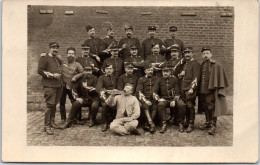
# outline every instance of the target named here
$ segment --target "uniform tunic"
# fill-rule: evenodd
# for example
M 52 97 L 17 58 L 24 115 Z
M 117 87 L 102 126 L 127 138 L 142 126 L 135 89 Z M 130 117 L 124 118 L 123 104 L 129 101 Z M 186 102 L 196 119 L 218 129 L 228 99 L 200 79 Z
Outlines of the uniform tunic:
M 179 58 L 182 58 L 182 53 L 184 49 L 184 45 L 183 41 L 179 40 L 181 39 L 173 38 L 175 39 L 167 39 L 163 42 L 163 46 L 166 48 L 175 44 L 177 44 L 179 47 Z M 168 61 L 171 57 L 170 53 L 171 51 L 172 50 L 162 49 L 162 52 L 165 53 L 166 58 Z
M 122 59 L 120 58 L 115 58 L 109 57 L 111 58 L 106 59 L 103 64 L 102 69 L 105 70 L 105 66 L 108 64 L 113 65 L 113 69 L 114 69 L 113 75 L 118 76 L 122 75 L 123 73 L 124 63 Z
M 209 68 L 210 62 L 208 61 L 204 62 L 203 62 L 201 66 L 201 81 L 200 90 L 200 94 L 209 94 L 213 92 L 208 88 L 209 84 Z
M 108 49 L 111 45 L 115 44 L 117 45 L 118 43 L 114 38 L 110 36 L 106 36 L 102 41 L 101 45 L 101 49 L 102 51 Z M 111 56 L 110 53 L 102 53 L 102 61 L 103 61 L 110 57 Z
M 89 57 L 85 57 L 81 56 L 83 57 L 78 57 L 76 60 L 76 62 L 80 63 L 83 68 L 90 65 L 94 64 L 94 67 L 98 67 L 97 63 L 92 57 L 88 56 Z
M 162 44 L 162 40 L 161 40 L 157 38 L 148 38 L 144 40 L 142 44 L 142 54 L 145 60 L 147 57 L 148 56 L 152 54 L 151 50 L 152 46 L 152 45 L 159 44 L 161 48 Z
M 130 45 L 136 45 L 138 50 L 139 50 L 138 53 L 139 56 L 142 56 L 141 52 L 141 48 L 139 40 L 136 38 L 125 38 L 121 39 L 119 43 L 119 47 L 122 48 L 123 44 L 127 44 L 127 47 L 121 50 L 120 53 L 121 54 L 123 59 L 125 59 L 125 58 L 130 56 L 131 55 L 130 52 Z
M 106 75 L 101 75 L 98 79 L 96 87 L 97 92 L 100 93 L 100 91 L 102 91 L 104 89 L 108 90 L 117 89 L 117 82 L 118 78 L 117 77 L 112 75 L 113 76 L 109 76 L 105 74 Z
M 155 83 L 158 79 L 158 78 L 154 76 L 153 77 L 149 77 L 145 76 L 140 78 L 139 78 L 137 83 L 136 92 L 136 96 L 140 97 L 139 96 L 139 91 L 142 92 L 147 100 L 152 100 L 153 88 L 153 87 Z
M 136 86 L 138 78 L 134 75 L 130 75 L 124 74 L 120 76 L 118 80 L 117 86 L 118 88 L 118 90 L 123 90 L 126 83 L 129 83 L 133 85 L 133 93 L 135 93 Z
M 166 61 L 165 57 L 159 54 L 160 55 L 149 55 L 146 60 L 147 65 L 148 64 L 153 63 L 161 63 L 166 62 Z M 161 77 L 162 75 L 162 74 L 161 70 L 156 70 L 155 69 L 154 74 L 156 77 Z
M 126 58 L 125 57 L 124 63 L 133 63 L 131 64 L 135 67 L 134 70 L 134 74 L 138 77 L 140 77 L 144 75 L 143 66 L 144 68 L 144 59 L 140 56 L 134 56 L 132 55 L 130 56 Z

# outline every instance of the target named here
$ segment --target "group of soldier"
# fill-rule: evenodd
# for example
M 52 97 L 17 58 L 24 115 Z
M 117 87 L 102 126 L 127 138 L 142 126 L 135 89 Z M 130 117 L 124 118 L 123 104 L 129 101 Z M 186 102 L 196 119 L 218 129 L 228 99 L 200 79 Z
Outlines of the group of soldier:
M 67 49 L 67 59 L 62 58 L 58 53 L 60 45 L 56 42 L 49 43 L 49 53 L 42 53 L 39 61 L 38 72 L 42 77 L 42 81 L 46 106 L 44 126 L 45 132 L 49 135 L 53 134 L 53 128 L 62 129 L 68 128 L 73 124 L 83 124 L 81 109 L 83 107 L 89 107 L 89 127 L 96 125 L 96 117 L 100 106 L 102 106 L 102 118 L 104 123 L 101 131 L 107 131 L 110 127 L 111 132 L 121 135 L 132 134 L 140 135 L 140 132 L 136 126 L 141 125 L 143 129 L 152 133 L 156 132 L 156 125 L 161 126 L 159 133 L 164 133 L 167 129 L 168 122 L 179 126 L 179 132 L 192 132 L 194 128 L 196 96 L 199 96 L 199 108 L 204 110 L 206 121 L 203 125 L 199 126 L 200 129 L 207 130 L 210 135 L 214 135 L 216 131 L 216 127 L 217 117 L 227 113 L 226 100 L 225 101 L 226 91 L 225 90 L 228 85 L 228 79 L 225 71 L 221 65 L 212 58 L 211 47 L 202 47 L 201 52 L 203 61 L 200 65 L 193 57 L 193 47 L 185 47 L 182 41 L 176 37 L 177 27 L 173 26 L 169 27 L 169 31 L 171 34 L 172 39 L 167 39 L 163 42 L 159 39 L 155 38 L 156 26 L 149 26 L 148 29 L 149 38 L 145 39 L 141 46 L 138 39 L 132 37 L 133 31 L 133 27 L 128 25 L 124 27 L 125 31 L 126 37 L 117 42 L 114 37 L 114 30 L 112 27 L 107 29 L 107 36 L 102 40 L 99 38 L 95 37 L 95 29 L 89 25 L 86 28 L 89 37 L 81 46 L 81 55 L 76 56 L 76 52 L 75 48 L 71 47 Z M 63 123 L 57 126 L 54 121 L 57 103 L 60 103 L 60 112 Z M 67 94 L 68 95 L 72 105 L 68 118 L 66 116 L 65 104 Z M 167 111 L 168 107 L 170 110 L 170 118 L 168 118 Z

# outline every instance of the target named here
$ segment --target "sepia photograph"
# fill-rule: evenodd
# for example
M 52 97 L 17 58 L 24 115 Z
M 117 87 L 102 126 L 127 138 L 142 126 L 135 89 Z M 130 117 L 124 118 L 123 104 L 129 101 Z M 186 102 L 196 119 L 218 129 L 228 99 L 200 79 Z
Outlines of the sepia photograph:
M 244 71 L 253 70 L 252 75 L 247 74 L 247 87 L 257 88 L 257 80 L 250 80 L 250 76 L 258 74 L 257 54 L 251 54 L 255 62 L 251 65 L 243 60 L 247 43 L 243 42 L 244 35 L 237 37 L 237 25 L 246 20 L 237 16 L 239 1 L 230 1 L 226 3 L 219 1 L 212 3 L 208 1 L 201 1 L 197 4 L 189 4 L 188 1 L 175 3 L 157 1 L 153 4 L 147 1 L 143 3 L 137 0 L 132 2 L 128 1 L 120 1 L 93 3 L 86 1 L 67 2 L 59 1 L 43 3 L 43 1 L 21 3 L 23 16 L 19 19 L 18 15 L 3 15 L 6 25 L 11 22 L 8 18 L 17 17 L 16 27 L 9 29 L 3 27 L 3 32 L 21 28 L 23 38 L 15 37 L 22 40 L 23 55 L 19 58 L 24 67 L 22 72 L 18 67 L 17 77 L 23 77 L 20 90 L 13 90 L 19 93 L 23 90 L 20 109 L 15 110 L 22 114 L 21 127 L 16 126 L 23 135 L 22 145 L 27 156 L 13 159 L 7 155 L 5 161 L 54 162 L 159 162 L 165 163 L 176 162 L 232 162 L 237 160 L 250 162 L 247 156 L 240 158 L 237 152 L 237 159 L 229 157 L 221 157 L 222 152 L 237 151 L 237 138 L 247 136 L 236 131 L 240 131 L 234 121 L 249 121 L 245 125 L 255 130 L 251 139 L 258 139 L 257 93 L 247 99 L 254 98 L 249 106 L 247 101 L 243 102 L 239 101 L 248 94 L 242 88 L 241 78 L 243 74 L 240 69 L 244 67 Z M 29 159 L 27 153 L 37 152 L 37 148 L 43 151 L 44 155 L 54 151 L 55 155 L 44 157 L 39 155 Z M 200 156 L 184 157 L 173 157 L 174 154 L 181 155 L 181 150 L 190 154 L 195 153 Z M 62 158 L 62 154 L 66 155 L 77 150 L 81 153 L 75 158 Z M 201 158 L 214 150 L 220 155 L 219 158 Z M 238 43 L 244 43 L 242 53 L 236 53 Z M 157 155 L 167 150 L 172 151 L 155 158 L 149 158 L 150 155 Z M 125 156 L 119 158 L 111 157 L 111 153 L 120 153 Z M 124 159 L 127 155 L 124 151 L 133 154 L 134 159 Z M 253 106 L 251 113 L 244 114 L 238 110 L 248 111 L 250 106 Z M 19 6 L 17 0 L 11 2 L 5 1 L 7 7 L 13 3 Z M 257 127 L 251 127 L 249 114 Z M 97 154 L 104 155 L 111 150 L 110 156 L 97 157 Z M 19 55 L 9 50 L 3 53 L 14 53 L 11 59 Z M 253 141 L 254 149 L 258 149 L 258 141 Z M 3 83 L 9 85 L 14 83 L 14 79 L 8 79 L 9 83 Z M 10 116 L 4 107 L 3 120 L 5 115 Z M 11 133 L 5 133 L 6 137 L 12 137 Z M 9 11 L 19 11 L 15 7 Z M 256 42 L 255 53 L 259 49 Z M 148 156 L 141 157 L 145 152 Z M 80 157 L 85 154 L 90 157 Z M 2 38 L 8 38 L 7 34 Z M 237 94 L 243 91 L 243 95 Z M 251 161 L 257 160 L 252 157 Z M 243 32 L 247 30 L 240 28 Z M 251 2 L 249 6 L 255 3 Z

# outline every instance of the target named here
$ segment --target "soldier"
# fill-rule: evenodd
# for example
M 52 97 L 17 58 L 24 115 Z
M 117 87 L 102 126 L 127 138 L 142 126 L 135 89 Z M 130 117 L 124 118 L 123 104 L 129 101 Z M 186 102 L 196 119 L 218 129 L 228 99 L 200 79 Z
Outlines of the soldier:
M 82 71 L 83 73 L 83 69 L 82 67 L 79 63 L 75 61 L 75 48 L 71 47 L 67 49 L 67 63 L 63 63 L 61 69 L 62 67 L 63 74 L 64 86 L 62 94 L 60 101 L 60 113 L 62 122 L 63 124 L 66 120 L 66 108 L 65 110 L 66 96 L 68 95 L 71 102 L 72 104 L 75 100 L 72 94 L 72 83 L 77 81 L 79 78 L 83 76 Z
M 202 106 L 205 110 L 206 123 L 205 123 L 198 128 L 203 129 L 201 130 L 209 129 L 208 132 L 211 135 L 215 135 L 217 118 L 219 116 L 227 114 L 226 95 L 226 89 L 229 85 L 228 79 L 225 71 L 222 65 L 217 62 L 216 60 L 212 59 L 212 55 L 211 50 L 209 47 L 203 47 L 201 53 L 202 51 L 202 56 L 203 62 L 201 66 L 201 80 L 199 94 L 200 92 L 199 98 L 201 101 Z
M 171 57 L 170 55 L 171 47 L 172 45 L 177 44 L 179 47 L 179 58 L 182 58 L 182 54 L 184 46 L 183 41 L 182 41 L 176 37 L 177 33 L 177 27 L 175 26 L 170 26 L 169 29 L 172 38 L 171 39 L 167 39 L 163 42 L 162 51 L 162 52 L 165 53 L 165 56 L 168 61 Z
M 90 48 L 90 56 L 95 59 L 98 63 L 101 63 L 101 59 L 103 58 L 101 54 L 101 52 L 102 52 L 100 48 L 102 40 L 100 38 L 96 38 L 95 35 L 95 30 L 91 25 L 87 25 L 89 26 L 86 26 L 86 28 L 89 38 L 86 40 L 85 40 L 84 44 L 88 45 Z
M 161 40 L 157 38 L 155 38 L 156 28 L 155 26 L 149 26 L 148 29 L 149 38 L 145 39 L 142 44 L 142 51 L 143 57 L 145 60 L 147 56 L 152 54 L 151 50 L 152 46 L 152 45 L 159 44 L 160 48 L 162 45 L 162 40 Z
M 116 45 L 112 45 L 110 49 L 111 51 L 111 57 L 105 60 L 102 67 L 104 73 L 104 69 L 107 64 L 112 64 L 113 66 L 113 73 L 115 76 L 119 76 L 122 75 L 123 71 L 124 63 L 122 59 L 118 57 L 118 55 L 119 47 Z
M 111 56 L 110 51 L 110 49 L 112 45 L 116 45 L 118 44 L 114 36 L 114 29 L 112 27 L 108 27 L 110 28 L 107 28 L 107 36 L 102 40 L 101 49 L 102 51 L 103 49 L 102 53 L 103 57 L 102 55 L 102 61 L 104 61 Z
M 49 45 L 49 49 L 50 47 L 49 53 L 46 55 L 41 57 L 38 64 L 38 72 L 42 77 L 42 81 L 44 93 L 45 103 L 46 101 L 46 107 L 44 119 L 44 128 L 45 132 L 49 135 L 53 135 L 53 131 L 50 127 L 57 128 L 59 127 L 54 123 L 56 108 L 57 103 L 60 101 L 62 90 L 63 89 L 61 75 L 62 77 L 61 63 L 57 58 L 58 53 L 59 49 L 59 44 L 56 42 L 50 42 Z
M 155 76 L 153 76 L 153 67 L 150 65 L 145 65 L 145 76 L 138 79 L 136 90 L 136 95 L 139 100 L 141 103 L 141 110 L 142 110 L 141 114 L 145 114 L 144 115 L 147 121 L 144 127 L 144 129 L 150 131 L 150 133 L 154 133 L 156 131 L 154 121 L 157 114 L 157 107 L 156 103 L 153 99 L 153 87 L 158 78 Z
M 62 129 L 69 128 L 73 123 L 76 119 L 79 113 L 81 113 L 81 108 L 84 107 L 91 107 L 89 108 L 90 120 L 89 127 L 91 127 L 95 125 L 95 121 L 99 106 L 99 97 L 95 87 L 97 81 L 97 77 L 92 74 L 93 68 L 91 65 L 86 65 L 84 68 L 84 73 L 83 71 L 84 76 L 80 79 L 78 85 L 74 85 L 73 88 L 73 94 L 76 100 L 72 105 L 71 111 L 70 111 L 68 119 L 65 124 L 61 126 Z
M 142 50 L 141 49 L 141 48 L 139 40 L 136 38 L 132 38 L 133 31 L 133 27 L 130 25 L 126 25 L 124 26 L 126 37 L 126 38 L 121 39 L 119 43 L 119 46 L 121 50 L 120 49 L 120 54 L 122 54 L 123 61 L 126 57 L 129 57 L 130 55 L 130 45 L 137 45 L 138 50 Z M 141 51 L 139 51 L 138 54 L 140 57 L 141 55 Z
M 132 64 L 134 67 L 134 74 L 138 77 L 140 77 L 144 75 L 143 71 L 144 63 L 144 59 L 140 56 L 138 56 L 138 47 L 135 45 L 130 45 L 130 54 L 131 54 L 128 58 L 127 56 L 124 60 L 124 63 L 128 63 L 126 62 L 132 63 Z
M 182 68 L 182 70 L 178 75 L 178 76 L 181 80 L 181 99 L 185 102 L 186 106 L 186 120 L 185 127 L 188 127 L 186 131 L 188 133 L 192 132 L 194 128 L 195 112 L 195 103 L 197 92 L 198 81 L 200 78 L 200 66 L 198 62 L 193 58 L 193 51 L 192 47 L 188 47 L 184 48 L 184 54 L 186 62 L 185 63 Z
M 159 78 L 156 82 L 153 88 L 153 96 L 156 101 L 158 101 L 158 112 L 159 116 L 162 126 L 160 133 L 164 133 L 167 129 L 166 116 L 166 108 L 170 108 L 172 110 L 177 104 L 177 107 L 178 113 L 181 119 L 180 120 L 180 132 L 183 132 L 183 122 L 185 115 L 185 104 L 179 100 L 180 96 L 180 91 L 177 78 L 171 76 L 171 71 L 172 67 L 167 64 L 163 64 L 162 69 L 162 71 L 163 77 Z
M 108 106 L 106 102 L 107 99 L 109 95 L 110 94 L 106 93 L 106 90 L 110 90 L 117 89 L 117 80 L 118 80 L 117 76 L 114 76 L 113 74 L 114 68 L 113 70 L 113 65 L 108 63 L 105 64 L 105 66 L 103 65 L 104 66 L 105 74 L 100 76 L 98 79 L 96 87 L 97 92 L 98 92 L 101 99 L 102 109 L 102 117 L 104 121 L 104 125 L 102 129 L 102 131 L 106 131 L 108 129 L 109 125 L 109 124 L 115 116 L 115 109 Z
M 129 83 L 133 85 L 133 93 L 135 93 L 136 86 L 138 78 L 136 77 L 138 76 L 133 75 L 134 67 L 131 63 L 125 63 L 125 71 L 126 73 L 122 75 L 118 78 L 118 81 L 117 86 L 118 90 L 123 90 L 126 83 Z
M 83 44 L 81 45 L 82 51 L 82 56 L 78 57 L 76 60 L 76 62 L 80 63 L 83 68 L 90 65 L 93 67 L 93 71 L 95 75 L 98 75 L 99 69 L 96 61 L 91 57 L 90 56 L 90 46 L 87 44 Z
M 148 56 L 147 57 L 146 61 L 144 61 L 148 64 L 151 64 L 154 68 L 154 72 L 155 76 L 160 77 L 162 76 L 161 69 L 162 68 L 160 68 L 163 63 L 167 61 L 166 60 L 164 56 L 160 55 L 160 45 L 158 44 L 154 44 L 156 45 L 152 45 L 152 55 Z

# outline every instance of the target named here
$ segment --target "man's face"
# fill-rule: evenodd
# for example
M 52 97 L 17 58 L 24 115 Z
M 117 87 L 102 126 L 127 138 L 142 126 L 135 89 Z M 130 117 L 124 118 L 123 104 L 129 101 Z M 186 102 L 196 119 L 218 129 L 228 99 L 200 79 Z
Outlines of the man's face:
M 166 78 L 170 77 L 171 73 L 171 71 L 169 70 L 163 70 L 162 73 L 164 78 Z
M 172 38 L 176 37 L 177 33 L 177 31 L 170 31 L 171 36 Z
M 112 65 L 110 66 L 105 68 L 105 73 L 108 75 L 112 75 L 114 70 L 113 69 Z
M 138 49 L 130 49 L 130 54 L 134 56 L 136 56 L 138 53 Z
M 89 56 L 90 50 L 89 48 L 82 48 L 82 54 L 85 56 Z
M 171 57 L 174 59 L 178 58 L 179 54 L 179 50 L 171 50 Z
M 59 47 L 55 46 L 52 46 L 50 49 L 50 53 L 53 55 L 57 55 L 59 50 Z
M 158 44 L 156 45 L 152 48 L 153 55 L 154 54 L 159 54 L 160 50 L 160 48 Z
M 93 28 L 91 29 L 87 32 L 90 37 L 94 37 L 95 35 L 95 29 Z
M 133 87 L 129 85 L 130 86 L 125 86 L 124 89 L 124 95 L 128 96 L 132 94 L 133 91 Z
M 212 58 L 212 55 L 210 50 L 205 50 L 202 52 L 202 56 L 203 60 L 208 60 Z
M 74 50 L 70 50 L 67 52 L 67 56 L 68 62 L 73 62 L 75 58 L 75 54 Z
M 149 30 L 148 33 L 150 37 L 154 37 L 156 32 L 155 30 Z
M 153 73 L 154 70 L 151 68 L 149 68 L 145 70 L 145 73 L 147 77 L 152 77 Z
M 125 30 L 125 32 L 127 37 L 130 38 L 132 37 L 133 30 L 132 29 L 129 29 Z
M 114 35 L 114 29 L 111 29 L 107 30 L 107 35 L 113 37 Z
M 114 58 L 118 58 L 118 49 L 114 49 L 116 50 L 111 50 L 111 56 Z
M 190 60 L 193 56 L 193 52 L 191 51 L 186 51 L 185 53 L 184 51 L 184 55 L 186 59 L 186 60 Z
M 85 74 L 88 78 L 91 74 L 92 76 L 93 71 L 90 69 L 85 69 L 83 73 L 84 73 L 84 76 Z
M 131 75 L 133 74 L 134 69 L 131 67 L 125 67 L 125 70 L 126 74 Z

